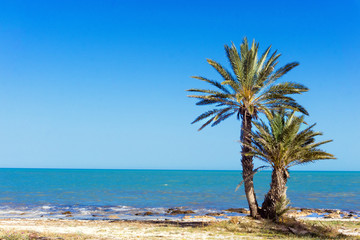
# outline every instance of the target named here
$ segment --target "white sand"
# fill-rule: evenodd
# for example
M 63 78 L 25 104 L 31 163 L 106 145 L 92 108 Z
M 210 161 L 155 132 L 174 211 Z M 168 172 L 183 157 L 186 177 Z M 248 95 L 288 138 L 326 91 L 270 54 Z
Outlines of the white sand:
M 75 234 L 79 236 L 79 239 L 106 239 L 184 239 L 236 239 L 247 238 L 244 236 L 236 236 L 233 234 L 217 235 L 207 231 L 195 230 L 188 228 L 166 227 L 153 224 L 148 224 L 132 222 L 133 223 L 121 222 L 95 221 L 71 220 L 33 220 L 24 219 L 20 220 L 0 220 L 0 230 L 32 231 L 45 234 Z

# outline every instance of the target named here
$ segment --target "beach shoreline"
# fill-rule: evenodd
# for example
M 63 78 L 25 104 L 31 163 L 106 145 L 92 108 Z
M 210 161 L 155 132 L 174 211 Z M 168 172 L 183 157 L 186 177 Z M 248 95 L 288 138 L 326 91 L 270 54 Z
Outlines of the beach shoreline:
M 135 208 L 126 206 L 108 207 L 97 207 L 91 210 L 82 208 L 69 208 L 71 207 L 57 209 L 45 206 L 39 208 L 33 209 L 10 208 L 0 209 L 0 219 L 48 219 L 87 220 L 115 220 L 156 221 L 156 220 L 160 221 L 173 220 L 173 221 L 190 219 L 196 219 L 202 216 L 210 220 L 225 220 L 235 216 L 243 217 L 249 215 L 250 211 L 246 208 L 230 208 L 221 210 L 211 209 L 197 209 L 189 207 L 157 208 Z M 360 220 L 360 211 L 345 211 L 337 209 L 325 209 L 307 208 L 291 207 L 286 214 L 289 217 L 300 218 L 327 219 Z
M 60 217 L 46 216 L 32 218 L 20 214 L 18 218 L 0 218 L 0 239 L 21 240 L 40 239 L 44 240 L 59 239 L 160 239 L 234 239 L 243 238 L 247 239 L 290 238 L 298 239 L 305 235 L 311 237 L 322 237 L 323 233 L 325 238 L 338 237 L 344 238 L 349 237 L 360 238 L 360 214 L 356 215 L 355 212 L 349 212 L 337 210 L 323 209 L 291 208 L 283 217 L 279 224 L 269 220 L 256 220 L 250 217 L 248 209 L 242 208 L 232 208 L 220 211 L 200 215 L 185 207 L 165 209 L 166 214 L 159 216 L 152 212 L 139 212 L 132 215 L 118 215 L 110 214 L 100 219 L 74 219 L 73 213 L 69 211 L 60 213 Z
M 317 235 L 305 227 L 292 227 L 294 225 L 273 223 L 271 220 L 256 220 L 247 216 L 241 217 L 230 217 L 225 220 L 214 219 L 207 216 L 194 216 L 192 217 L 184 217 L 178 220 L 87 220 L 47 219 L 0 219 L 0 236 L 4 239 L 157 239 L 161 238 L 166 239 L 229 239 L 248 238 L 261 239 L 290 237 L 296 239 L 305 235 L 311 237 Z M 325 229 L 323 234 L 332 234 L 335 236 L 351 237 L 360 238 L 360 219 L 299 219 L 295 221 L 304 226 L 314 226 L 317 224 Z

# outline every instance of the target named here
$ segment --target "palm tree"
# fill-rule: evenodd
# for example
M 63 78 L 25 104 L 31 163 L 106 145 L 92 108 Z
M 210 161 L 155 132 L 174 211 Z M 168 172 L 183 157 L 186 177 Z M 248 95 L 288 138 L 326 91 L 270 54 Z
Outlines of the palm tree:
M 208 59 L 207 61 L 222 77 L 223 81 L 219 82 L 198 76 L 192 77 L 211 84 L 217 90 L 205 89 L 190 89 L 187 91 L 200 93 L 202 95 L 190 95 L 189 97 L 200 99 L 197 105 L 215 105 L 213 109 L 206 112 L 197 117 L 192 123 L 207 119 L 207 121 L 200 127 L 199 131 L 210 124 L 214 126 L 231 116 L 235 114 L 238 120 L 242 118 L 242 124 L 240 138 L 242 145 L 242 172 L 247 200 L 252 217 L 258 216 L 258 207 L 254 190 L 253 179 L 254 172 L 252 157 L 247 155 L 250 149 L 246 146 L 251 143 L 251 136 L 252 120 L 257 118 L 259 113 L 268 113 L 272 110 L 283 108 L 289 109 L 307 114 L 307 111 L 288 95 L 295 94 L 299 94 L 309 90 L 300 84 L 290 82 L 276 83 L 278 79 L 295 67 L 300 65 L 296 62 L 289 63 L 275 71 L 280 55 L 275 51 L 270 55 L 271 45 L 258 59 L 258 52 L 259 44 L 253 41 L 250 47 L 245 37 L 240 47 L 240 53 L 236 48 L 234 44 L 230 46 L 225 45 L 225 51 L 233 73 L 227 70 L 220 64 L 215 61 Z
M 333 155 L 317 148 L 320 146 L 333 140 L 329 140 L 320 142 L 315 142 L 315 137 L 323 134 L 320 132 L 316 132 L 312 130 L 315 124 L 308 127 L 303 130 L 301 128 L 304 122 L 304 116 L 299 117 L 295 116 L 293 112 L 288 114 L 283 110 L 269 115 L 268 116 L 269 126 L 262 121 L 254 123 L 258 131 L 252 133 L 252 145 L 249 146 L 251 150 L 248 154 L 256 157 L 270 165 L 272 169 L 272 178 L 269 192 L 266 195 L 260 213 L 263 218 L 276 219 L 277 215 L 276 208 L 278 203 L 286 198 L 286 184 L 289 177 L 289 173 L 288 169 L 293 166 L 314 162 L 315 160 L 330 159 L 334 159 Z

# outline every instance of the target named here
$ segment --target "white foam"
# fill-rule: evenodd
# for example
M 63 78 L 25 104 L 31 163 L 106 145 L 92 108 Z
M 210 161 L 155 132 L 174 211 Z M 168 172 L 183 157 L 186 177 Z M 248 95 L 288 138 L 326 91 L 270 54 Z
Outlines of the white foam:
M 123 212 L 126 211 L 135 210 L 137 209 L 129 206 L 117 206 L 115 207 L 111 207 L 108 209 L 115 211 Z

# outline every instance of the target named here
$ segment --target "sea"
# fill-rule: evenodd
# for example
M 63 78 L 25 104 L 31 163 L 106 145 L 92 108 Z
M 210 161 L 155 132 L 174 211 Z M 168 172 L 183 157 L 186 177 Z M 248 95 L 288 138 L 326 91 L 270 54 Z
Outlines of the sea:
M 241 180 L 241 171 L 178 170 L 122 170 L 66 169 L 8 169 L 2 168 L 0 172 L 0 218 L 47 218 L 86 219 L 90 220 L 115 218 L 120 219 L 144 219 L 149 218 L 166 219 L 177 217 L 168 214 L 170 208 L 177 208 L 195 211 L 194 214 L 201 215 L 223 211 L 230 208 L 248 208 L 243 186 L 234 191 Z M 287 186 L 288 186 L 287 194 L 292 207 L 328 209 L 338 209 L 344 211 L 351 211 L 360 214 L 360 172 L 322 171 L 291 171 Z M 254 181 L 258 202 L 261 203 L 270 186 L 271 171 L 263 171 L 256 174 Z M 146 212 L 152 212 L 151 216 L 147 216 Z

